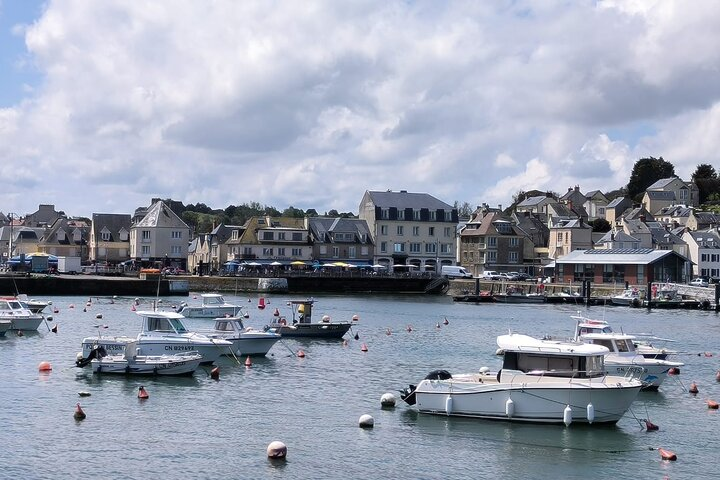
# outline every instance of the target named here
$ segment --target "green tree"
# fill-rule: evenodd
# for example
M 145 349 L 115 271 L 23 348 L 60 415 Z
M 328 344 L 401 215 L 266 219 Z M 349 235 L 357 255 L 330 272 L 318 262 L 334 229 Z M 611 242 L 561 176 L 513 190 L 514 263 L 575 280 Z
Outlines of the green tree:
M 692 176 L 692 179 L 698 188 L 699 194 L 699 200 L 700 204 L 705 204 L 713 194 L 720 193 L 720 180 L 714 166 L 707 164 L 699 164 Z
M 627 187 L 629 197 L 635 201 L 640 201 L 642 193 L 652 184 L 661 179 L 671 177 L 675 175 L 674 166 L 662 158 L 649 157 L 640 159 L 634 164 Z
M 459 201 L 455 201 L 453 206 L 458 210 L 458 215 L 461 217 L 470 217 L 470 216 L 474 210 L 471 205 L 471 204 L 467 202 L 463 202 L 461 205 Z
M 611 227 L 610 223 L 606 220 L 602 218 L 598 218 L 594 220 L 587 223 L 592 227 L 592 232 L 599 232 L 604 233 L 610 231 Z
M 302 209 L 298 209 L 292 206 L 290 206 L 282 212 L 282 216 L 285 217 L 300 218 L 304 218 L 305 214 L 305 213 Z

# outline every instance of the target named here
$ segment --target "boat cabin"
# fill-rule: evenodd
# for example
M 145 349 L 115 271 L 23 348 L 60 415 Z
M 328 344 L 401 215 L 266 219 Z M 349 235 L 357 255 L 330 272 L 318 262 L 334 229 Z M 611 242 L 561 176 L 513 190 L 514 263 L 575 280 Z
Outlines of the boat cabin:
M 202 302 L 202 306 L 211 306 L 209 307 L 217 306 L 221 306 L 226 303 L 222 295 L 218 294 L 201 294 Z
M 594 320 L 582 317 L 574 316 L 572 318 L 576 320 L 576 324 L 575 339 L 579 338 L 579 336 L 594 333 L 613 333 L 612 329 L 607 322 L 600 320 Z
M 244 326 L 241 319 L 236 317 L 227 317 L 229 318 L 218 319 L 215 323 L 214 330 L 221 332 L 231 333 L 236 332 L 240 332 L 244 330 Z
M 634 342 L 633 341 L 634 337 L 629 335 L 601 333 L 589 333 L 591 334 L 582 335 L 581 339 L 586 343 L 596 345 L 600 345 L 606 347 L 611 353 L 615 353 L 627 355 L 633 355 L 637 354 Z
M 172 333 L 183 334 L 189 332 L 181 320 L 183 317 L 178 314 L 172 314 L 168 312 L 164 312 L 160 315 L 157 314 L 161 312 L 136 312 L 143 317 L 143 333 L 153 332 L 164 333 Z
M 299 323 L 303 324 L 307 323 L 311 323 L 312 313 L 313 300 L 298 300 L 289 302 L 292 309 L 292 323 L 294 324 Z

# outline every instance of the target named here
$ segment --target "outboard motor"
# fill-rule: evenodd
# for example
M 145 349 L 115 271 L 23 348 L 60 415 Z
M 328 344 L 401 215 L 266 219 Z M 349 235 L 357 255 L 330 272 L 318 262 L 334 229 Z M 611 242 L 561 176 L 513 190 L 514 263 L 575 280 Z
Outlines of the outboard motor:
M 98 359 L 107 356 L 107 353 L 103 346 L 95 345 L 89 354 L 87 358 L 78 358 L 76 361 L 76 366 L 82 368 L 90 364 L 93 359 L 98 358 Z
M 415 405 L 416 401 L 416 397 L 415 392 L 417 386 L 412 384 L 407 387 L 401 390 L 400 391 L 400 398 L 404 401 L 409 405 Z M 452 376 L 448 371 L 444 370 L 435 370 L 426 375 L 425 380 L 447 380 L 452 378 Z

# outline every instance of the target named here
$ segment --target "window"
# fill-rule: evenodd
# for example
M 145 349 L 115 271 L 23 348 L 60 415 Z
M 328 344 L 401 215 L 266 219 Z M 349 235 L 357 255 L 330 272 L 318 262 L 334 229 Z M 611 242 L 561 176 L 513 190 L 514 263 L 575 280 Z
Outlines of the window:
M 171 234 L 171 238 L 174 239 L 181 239 L 182 237 L 182 232 L 180 231 L 172 231 Z
M 401 209 L 399 209 L 397 213 L 397 219 L 400 220 L 405 220 L 405 211 Z
M 421 244 L 418 242 L 414 242 L 416 243 L 410 243 L 410 253 L 421 253 Z
M 171 246 L 171 254 L 174 256 L 180 255 L 182 252 L 182 248 L 183 247 L 175 245 L 177 246 Z
M 356 247 L 354 246 L 349 246 L 348 249 L 348 257 L 351 258 L 356 258 Z
M 262 237 L 263 240 L 273 240 L 273 232 L 268 231 L 264 231 L 266 232 L 263 232 Z
M 340 253 L 339 247 L 332 247 L 333 252 L 332 254 L 333 258 L 338 258 Z
M 301 257 L 302 255 L 302 248 L 292 248 L 292 256 L 295 257 Z
M 295 241 L 302 241 L 303 239 L 303 234 L 300 232 L 296 232 L 292 233 L 292 240 Z
M 382 208 L 381 211 L 381 219 L 388 220 L 389 218 L 389 209 L 387 208 Z
M 491 251 L 487 252 L 487 261 L 490 263 L 495 263 L 497 260 L 497 252 L 495 251 Z
M 386 225 L 381 225 L 381 232 L 380 230 L 381 235 L 387 235 L 388 230 L 388 226 Z
M 413 226 L 412 229 L 412 235 L 415 236 L 419 236 L 420 234 L 420 227 L 418 226 Z
M 518 252 L 514 251 L 513 252 L 509 252 L 509 262 L 513 263 L 517 263 L 518 261 Z
M 519 245 L 519 240 L 521 240 L 517 237 L 513 237 L 509 239 L 509 243 L 510 247 L 518 247 Z
M 394 250 L 393 248 L 394 253 L 404 253 L 405 251 L 405 244 L 403 243 L 394 243 Z
M 263 256 L 273 256 L 273 248 L 264 247 L 262 253 Z
M 285 248 L 278 248 L 278 256 L 285 256 Z
M 380 247 L 380 251 L 383 252 L 387 252 L 387 242 L 381 242 Z
M 444 230 L 444 236 L 447 237 L 451 237 L 452 235 L 452 228 L 450 227 L 445 227 Z
M 444 212 L 445 216 L 445 221 L 451 221 L 452 219 L 452 212 L 450 211 L 446 211 Z
M 399 236 L 403 236 L 404 232 L 404 227 L 399 225 L 398 227 L 397 225 L 397 235 Z
M 434 210 L 431 210 L 429 213 L 430 222 L 431 221 L 436 221 L 436 213 L 438 213 Z
M 421 219 L 420 210 L 416 210 L 418 209 L 414 210 L 413 211 L 413 220 L 418 221 Z
M 367 256 L 369 253 L 369 248 L 365 246 L 361 247 L 361 255 L 363 256 Z
M 321 246 L 320 247 L 320 255 L 326 255 L 327 253 L 327 246 L 323 245 Z
M 251 255 L 252 253 L 252 248 L 250 247 L 244 247 L 243 250 L 243 254 L 247 255 Z
M 286 238 L 286 232 L 278 232 L 278 240 L 285 240 Z
M 143 245 L 141 251 L 143 256 L 148 256 L 150 253 L 150 246 L 146 245 Z
M 496 247 L 497 245 L 497 237 L 491 236 L 492 237 L 487 237 L 487 243 L 489 247 Z
M 142 235 L 141 237 L 143 241 L 147 241 L 150 240 L 151 236 L 150 235 L 151 232 L 148 230 L 142 230 Z
M 433 254 L 437 252 L 437 245 L 434 243 L 426 243 L 425 246 L 425 253 L 431 253 Z
M 447 253 L 451 253 L 451 246 L 452 244 L 447 243 L 443 243 L 441 244 L 440 245 L 440 253 L 447 254 Z
M 231 239 L 234 240 L 238 240 L 239 236 L 239 232 L 237 230 L 233 230 L 231 233 Z
M 101 234 L 101 240 L 104 241 L 110 241 L 110 232 L 106 231 L 103 231 Z
M 563 240 L 563 236 L 562 232 L 558 232 L 557 235 L 557 244 L 562 244 Z
M 435 227 L 429 227 L 428 230 L 428 235 L 430 236 L 434 236 L 435 234 Z

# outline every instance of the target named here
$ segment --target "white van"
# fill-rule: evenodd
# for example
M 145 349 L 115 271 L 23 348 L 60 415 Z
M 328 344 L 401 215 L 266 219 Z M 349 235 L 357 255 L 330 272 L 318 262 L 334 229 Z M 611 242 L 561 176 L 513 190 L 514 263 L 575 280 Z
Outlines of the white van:
M 441 275 L 442 275 L 448 278 L 473 278 L 472 274 L 468 272 L 465 268 L 458 266 L 442 266 L 441 271 Z

